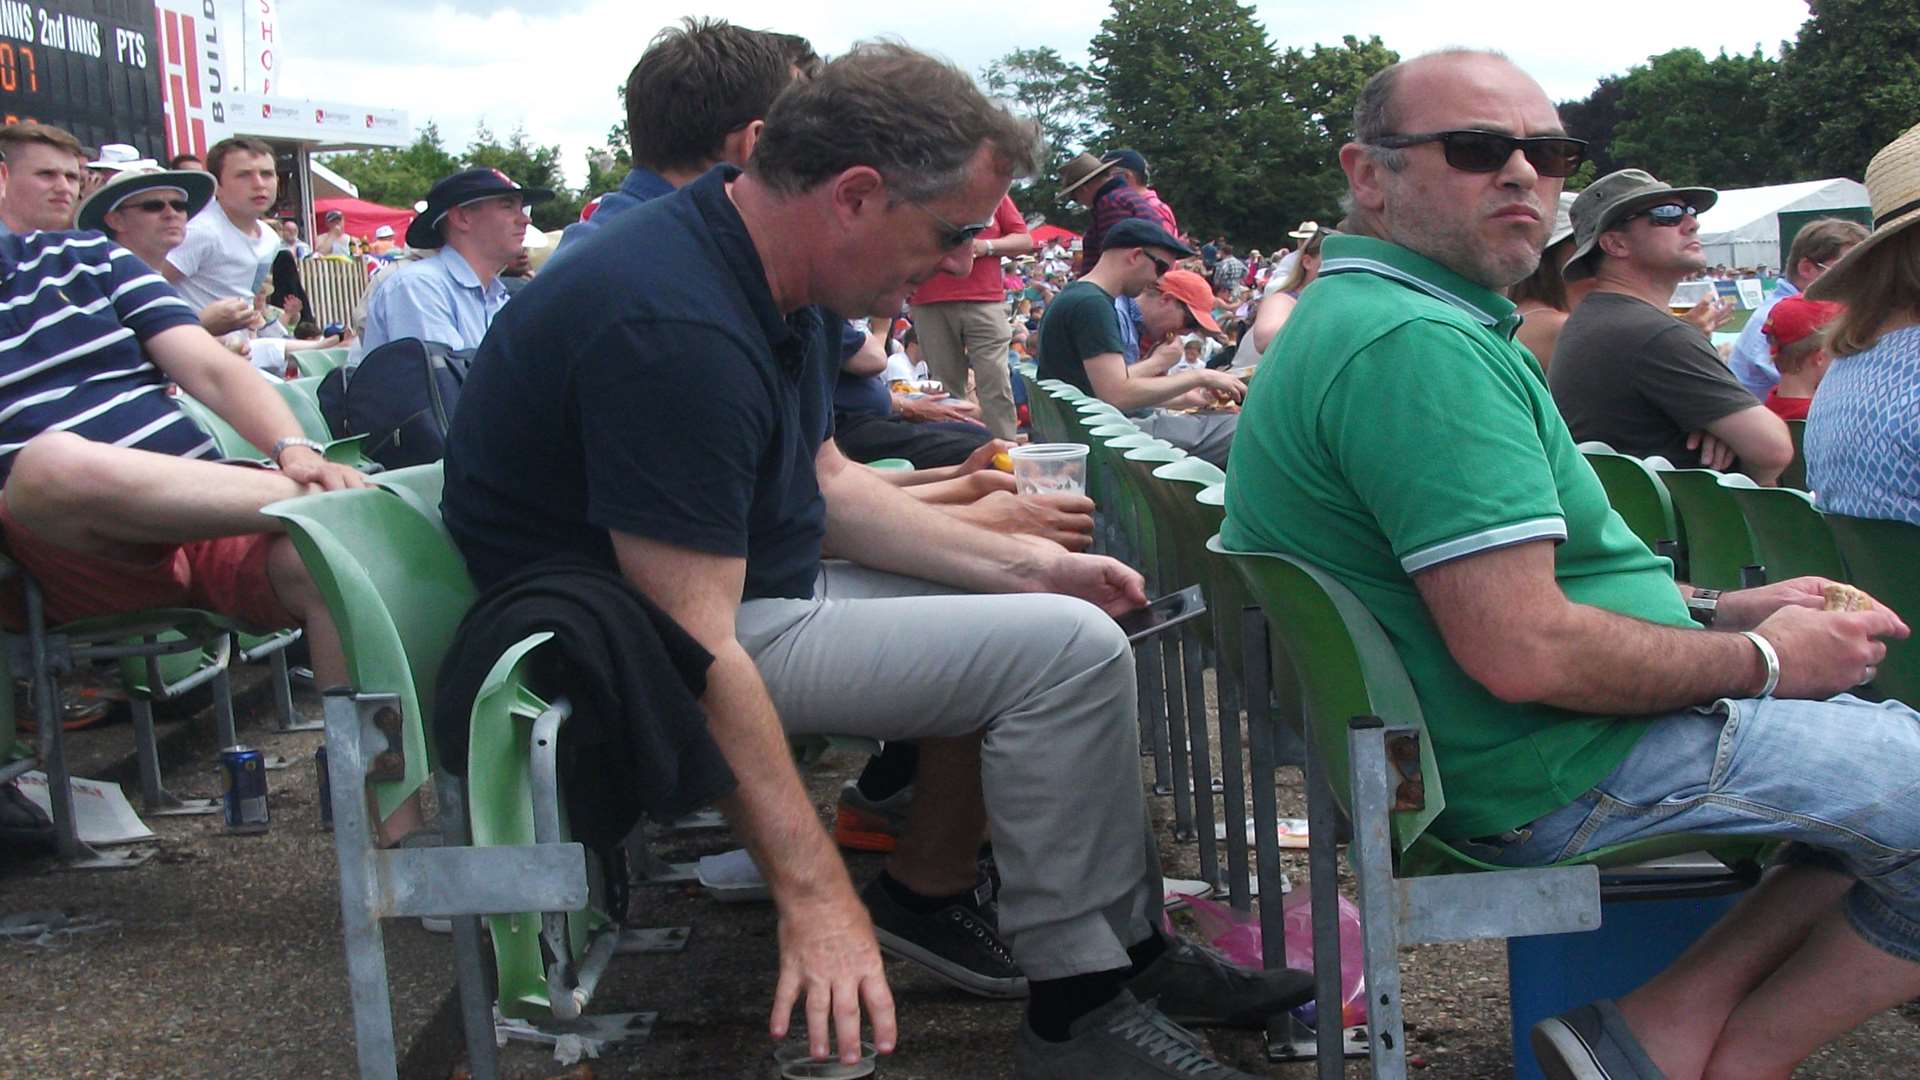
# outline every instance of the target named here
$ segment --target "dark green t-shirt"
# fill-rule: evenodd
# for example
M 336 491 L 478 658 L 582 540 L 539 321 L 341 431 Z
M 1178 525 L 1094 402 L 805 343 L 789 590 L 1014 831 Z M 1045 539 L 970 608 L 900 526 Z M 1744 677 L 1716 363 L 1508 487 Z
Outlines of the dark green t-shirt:
M 1679 467 L 1699 467 L 1699 452 L 1685 446 L 1690 434 L 1728 416 L 1760 404 L 1730 371 L 1702 332 L 1666 310 L 1625 294 L 1597 292 L 1590 294 L 1564 323 L 1547 375 L 1553 397 L 1576 441 L 1602 440 L 1620 452 L 1636 456 L 1663 455 Z
M 1531 355 L 1511 338 L 1520 321 L 1509 301 L 1406 249 L 1370 238 L 1329 237 L 1322 270 L 1271 347 L 1246 402 L 1230 461 L 1222 541 L 1234 550 L 1292 554 L 1325 568 L 1359 597 L 1395 645 L 1419 699 L 1444 783 L 1445 808 L 1433 828 L 1448 840 L 1495 834 L 1527 823 L 1583 795 L 1623 759 L 1644 729 L 1636 719 L 1501 702 L 1454 661 L 1412 577 L 1447 561 L 1529 541 L 1554 541 L 1556 581 L 1571 600 L 1660 624 L 1691 626 L 1668 561 L 1653 555 L 1626 527 L 1569 435 Z
M 1083 279 L 1065 286 L 1048 306 L 1039 329 L 1038 375 L 1042 379 L 1060 379 L 1088 394 L 1094 393 L 1084 366 L 1085 359 L 1107 353 L 1123 354 L 1124 345 L 1113 296 L 1098 286 Z

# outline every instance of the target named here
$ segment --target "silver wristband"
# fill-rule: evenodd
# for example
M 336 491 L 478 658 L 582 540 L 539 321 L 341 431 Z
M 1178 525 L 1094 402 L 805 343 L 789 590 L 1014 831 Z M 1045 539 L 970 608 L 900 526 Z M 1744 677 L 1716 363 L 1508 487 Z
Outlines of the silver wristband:
M 1762 698 L 1772 695 L 1779 683 L 1781 676 L 1781 667 L 1778 655 L 1773 646 L 1764 637 L 1753 631 L 1741 631 L 1740 633 L 1754 644 L 1762 656 L 1766 669 L 1765 683 L 1755 696 Z
M 277 468 L 284 450 L 293 446 L 302 446 L 324 456 L 327 447 L 319 442 L 303 436 L 287 436 L 274 443 L 269 453 L 270 458 Z

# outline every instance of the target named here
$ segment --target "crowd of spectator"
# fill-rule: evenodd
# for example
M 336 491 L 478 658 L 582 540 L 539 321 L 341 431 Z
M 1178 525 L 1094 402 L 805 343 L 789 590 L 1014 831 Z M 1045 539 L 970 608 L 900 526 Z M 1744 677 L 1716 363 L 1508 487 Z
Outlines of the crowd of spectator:
M 625 87 L 634 167 L 534 270 L 527 208 L 553 195 L 486 168 L 440 178 L 404 234 L 355 239 L 332 212 L 315 235 L 274 213 L 279 180 L 271 146 L 239 137 L 165 166 L 31 122 L 0 129 L 0 307 L 9 323 L 0 425 L 0 524 L 9 553 L 42 582 L 53 621 L 164 606 L 205 606 L 262 627 L 303 626 L 323 685 L 344 680 L 340 642 L 311 578 L 262 506 L 308 491 L 364 486 L 361 473 L 327 461 L 268 383 L 300 349 L 352 344 L 349 370 L 396 343 L 428 342 L 472 357 L 446 439 L 444 521 L 483 593 L 553 560 L 639 594 L 702 658 L 700 752 L 725 775 L 719 804 L 772 888 L 781 938 L 770 1031 L 804 1006 L 815 1054 L 856 1054 L 863 1017 L 883 1054 L 898 1038 L 883 950 L 983 997 L 1026 999 L 1015 1055 L 1020 1077 L 1244 1076 L 1210 1059 L 1178 1025 L 1257 1027 L 1311 995 L 1302 971 L 1243 972 L 1168 932 L 1140 782 L 1134 662 L 1113 617 L 1145 601 L 1140 574 L 1090 549 L 1096 507 L 1084 494 L 1021 494 L 996 460 L 1023 438 L 1014 362 L 1117 406 L 1144 431 L 1227 469 L 1227 545 L 1305 557 L 1354 590 L 1397 644 L 1432 731 L 1449 798 L 1435 832 L 1489 863 L 1527 866 L 1679 830 L 1793 841 L 1748 902 L 1682 960 L 1630 996 L 1581 1007 L 1534 1029 L 1536 1053 L 1579 1077 L 1773 1076 L 1872 1013 L 1920 994 L 1920 819 L 1901 799 L 1920 760 L 1920 714 L 1849 696 L 1908 627 L 1890 610 L 1824 612 L 1819 578 L 1716 594 L 1689 586 L 1622 526 L 1576 442 L 1776 481 L 1797 454 L 1787 422 L 1805 420 L 1807 481 L 1830 512 L 1920 522 L 1920 127 L 1885 149 L 1867 173 L 1877 229 L 1826 219 L 1800 229 L 1769 292 L 1723 358 L 1710 337 L 1732 313 L 1716 299 L 1676 306 L 1681 284 L 1724 275 L 1705 264 L 1697 219 L 1719 196 L 1625 168 L 1563 193 L 1587 155 L 1531 77 L 1497 54 L 1452 49 L 1390 66 L 1366 84 L 1340 162 L 1350 187 L 1336 226 L 1304 221 L 1268 252 L 1184 233 L 1139 149 L 1079 153 L 1058 178 L 1092 223 L 1039 242 L 1009 187 L 1034 169 L 1034 131 L 951 66 L 897 44 L 865 44 L 826 62 L 800 37 L 690 19 L 650 43 Z M 830 731 L 884 741 L 823 830 L 796 776 L 785 736 Z M 373 260 L 360 332 L 313 325 L 299 265 L 340 256 Z M 169 396 L 193 395 L 262 451 L 272 468 L 235 468 Z M 856 890 L 833 841 L 890 854 L 881 874 Z

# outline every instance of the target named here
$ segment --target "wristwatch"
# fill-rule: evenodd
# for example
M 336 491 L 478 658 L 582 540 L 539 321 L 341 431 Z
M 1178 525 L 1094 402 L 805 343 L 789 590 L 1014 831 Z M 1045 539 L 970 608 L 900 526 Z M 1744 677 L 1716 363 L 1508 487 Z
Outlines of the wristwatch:
M 1715 621 L 1721 590 L 1696 588 L 1686 601 L 1689 614 L 1697 622 L 1705 627 L 1711 627 Z
M 324 456 L 326 448 L 324 444 L 303 436 L 296 435 L 284 437 L 275 442 L 270 451 L 270 459 L 279 467 L 281 456 L 285 449 L 294 446 L 302 446 Z

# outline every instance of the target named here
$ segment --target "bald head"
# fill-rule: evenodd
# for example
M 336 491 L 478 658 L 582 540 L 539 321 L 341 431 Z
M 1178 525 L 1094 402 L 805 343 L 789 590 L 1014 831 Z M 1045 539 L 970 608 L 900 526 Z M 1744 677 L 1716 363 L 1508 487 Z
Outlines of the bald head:
M 1421 136 L 1458 131 L 1484 131 L 1520 138 L 1565 134 L 1553 105 L 1537 82 L 1498 53 L 1475 50 L 1446 50 L 1399 63 L 1375 75 L 1363 90 L 1355 110 L 1355 141 L 1342 148 L 1340 159 L 1349 179 L 1348 212 L 1353 230 L 1387 240 L 1418 252 L 1489 288 L 1503 288 L 1531 273 L 1550 229 L 1562 179 L 1540 175 L 1517 148 L 1495 171 L 1479 172 L 1453 165 L 1441 140 L 1391 148 L 1378 145 L 1390 136 Z

